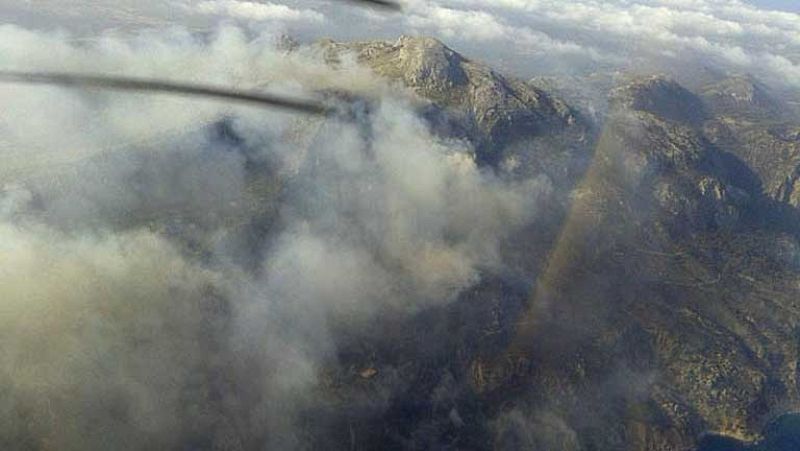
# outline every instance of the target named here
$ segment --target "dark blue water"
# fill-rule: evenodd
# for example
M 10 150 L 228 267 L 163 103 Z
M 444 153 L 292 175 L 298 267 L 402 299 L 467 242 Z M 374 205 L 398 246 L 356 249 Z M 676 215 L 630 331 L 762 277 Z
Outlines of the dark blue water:
M 715 436 L 707 436 L 702 439 L 697 451 L 800 451 L 800 414 L 789 414 L 780 417 L 768 425 L 763 431 L 764 439 L 757 443 L 746 443 L 725 437 Z

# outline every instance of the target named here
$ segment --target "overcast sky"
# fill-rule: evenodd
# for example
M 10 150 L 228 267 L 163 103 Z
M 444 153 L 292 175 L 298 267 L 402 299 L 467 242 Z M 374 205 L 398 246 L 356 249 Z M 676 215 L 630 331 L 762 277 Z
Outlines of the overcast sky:
M 339 1 L 307 0 L 260 1 L 254 0 L 0 0 L 0 14 L 7 22 L 40 29 L 66 29 L 75 35 L 85 36 L 109 29 L 122 30 L 179 26 L 210 31 L 220 23 L 233 23 L 251 30 L 290 34 L 306 41 L 328 36 L 338 39 L 394 38 L 402 34 L 424 34 L 438 37 L 457 50 L 523 76 L 564 72 L 588 72 L 604 69 L 651 64 L 655 61 L 667 66 L 677 61 L 691 61 L 759 75 L 778 83 L 800 84 L 800 14 L 777 10 L 799 9 L 795 0 L 672 0 L 405 0 L 406 10 L 401 14 L 386 14 Z

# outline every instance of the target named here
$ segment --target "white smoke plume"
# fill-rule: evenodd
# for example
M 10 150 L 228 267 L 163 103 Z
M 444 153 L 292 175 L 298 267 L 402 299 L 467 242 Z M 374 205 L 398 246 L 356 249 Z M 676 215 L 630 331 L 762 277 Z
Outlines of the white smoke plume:
M 80 90 L 2 86 L 0 90 L 0 354 L 0 448 L 105 449 L 292 449 L 309 445 L 300 415 L 315 404 L 322 373 L 336 366 L 339 336 L 372 333 L 377 322 L 398 321 L 431 307 L 447 304 L 480 280 L 483 271 L 502 271 L 501 244 L 532 219 L 550 190 L 547 178 L 507 182 L 477 168 L 468 144 L 435 137 L 414 111 L 413 99 L 352 64 L 332 69 L 311 48 L 290 54 L 274 48 L 274 35 L 251 36 L 233 27 L 203 38 L 178 29 L 167 34 L 145 33 L 126 38 L 109 36 L 88 44 L 74 44 L 67 35 L 41 33 L 7 25 L 0 29 L 0 67 L 32 70 L 76 70 L 224 83 L 310 96 L 344 89 L 364 99 L 354 105 L 352 117 L 327 119 L 301 117 L 219 103 Z

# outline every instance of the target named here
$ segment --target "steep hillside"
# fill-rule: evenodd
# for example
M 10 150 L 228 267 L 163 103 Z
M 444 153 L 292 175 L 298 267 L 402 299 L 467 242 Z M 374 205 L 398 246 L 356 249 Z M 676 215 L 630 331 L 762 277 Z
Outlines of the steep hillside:
M 770 202 L 762 197 L 754 176 L 743 162 L 719 150 L 704 139 L 696 113 L 703 103 L 683 88 L 667 80 L 649 77 L 618 88 L 596 154 L 533 294 L 529 311 L 521 317 L 506 359 L 480 359 L 476 388 L 508 400 L 525 412 L 546 411 L 571 428 L 579 439 L 574 449 L 691 450 L 700 434 L 710 431 L 746 439 L 757 438 L 766 419 L 797 406 L 796 366 L 798 347 L 795 330 L 800 319 L 800 278 L 795 267 L 786 264 L 798 256 L 794 225 L 788 223 L 769 231 L 762 229 L 758 218 Z
M 484 64 L 473 61 L 459 54 L 433 38 L 404 36 L 393 42 L 376 41 L 349 43 L 323 42 L 333 60 L 345 53 L 355 53 L 359 62 L 373 69 L 377 74 L 401 83 L 430 103 L 430 108 L 424 113 L 436 130 L 447 135 L 468 139 L 475 145 L 478 162 L 513 170 L 544 169 L 556 178 L 564 177 L 565 168 L 574 173 L 583 170 L 575 165 L 586 153 L 591 141 L 589 126 L 577 113 L 562 100 L 526 82 L 501 75 Z
M 346 399 L 358 399 L 375 409 L 347 426 L 334 419 L 328 426 L 357 447 L 421 448 L 448 447 L 464 449 L 693 450 L 707 433 L 756 441 L 768 419 L 793 410 L 800 402 L 796 380 L 800 315 L 800 251 L 795 224 L 762 183 L 766 174 L 756 161 L 724 148 L 709 128 L 728 116 L 717 116 L 741 103 L 722 104 L 702 98 L 665 77 L 631 77 L 610 93 L 610 108 L 594 153 L 584 168 L 565 214 L 516 239 L 506 259 L 526 252 L 525 242 L 537 235 L 549 250 L 532 256 L 528 282 L 485 273 L 483 282 L 449 307 L 428 312 L 394 328 L 379 340 L 354 337 L 353 374 L 332 374 L 327 394 L 335 393 L 332 410 L 354 408 Z M 501 136 L 525 137 L 529 142 L 557 134 L 562 145 L 546 155 L 527 147 L 531 160 L 559 155 L 572 164 L 579 156 L 566 144 L 570 128 L 581 127 L 579 116 L 539 89 L 507 80 L 432 40 L 403 38 L 395 43 L 330 44 L 339 49 L 356 50 L 361 60 L 377 72 L 405 84 L 436 108 L 474 120 L 486 153 L 515 148 Z M 378 397 L 388 383 L 402 395 L 387 399 Z M 383 433 L 374 432 L 379 424 L 390 425 Z M 757 133 L 772 133 L 755 124 Z
M 703 97 L 710 106 L 715 117 L 706 124 L 705 133 L 709 140 L 721 149 L 739 157 L 758 175 L 765 193 L 777 201 L 797 207 L 800 203 L 798 196 L 798 174 L 800 170 L 800 121 L 792 114 L 792 110 L 779 99 L 771 95 L 767 89 L 756 81 L 741 77 L 732 77 L 707 87 L 702 92 Z

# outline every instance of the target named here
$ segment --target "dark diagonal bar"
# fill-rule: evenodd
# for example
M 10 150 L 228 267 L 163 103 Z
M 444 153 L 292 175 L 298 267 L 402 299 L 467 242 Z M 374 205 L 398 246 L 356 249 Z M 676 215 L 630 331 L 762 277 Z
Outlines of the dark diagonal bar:
M 323 104 L 311 101 L 267 94 L 253 91 L 236 90 L 223 87 L 160 80 L 120 77 L 115 76 L 36 72 L 0 71 L 0 82 L 7 83 L 54 85 L 71 87 L 92 88 L 134 92 L 157 93 L 213 98 L 287 110 L 304 113 L 323 115 L 330 113 L 331 109 Z

